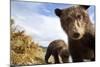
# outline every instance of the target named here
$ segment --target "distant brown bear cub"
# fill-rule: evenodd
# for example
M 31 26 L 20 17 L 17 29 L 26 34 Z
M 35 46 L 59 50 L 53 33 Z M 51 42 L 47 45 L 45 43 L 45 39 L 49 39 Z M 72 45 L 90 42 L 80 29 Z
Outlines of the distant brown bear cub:
M 68 37 L 69 47 L 69 51 L 72 57 L 73 62 L 81 62 L 85 60 L 83 59 L 90 59 L 91 61 L 95 61 L 95 34 L 94 27 L 90 20 L 87 10 L 89 7 L 90 6 L 84 5 L 76 5 L 78 6 L 73 6 L 69 8 L 64 9 L 60 10 L 62 9 L 55 9 L 55 14 L 60 18 L 61 24 L 62 27 L 65 32 L 67 33 Z
M 56 40 L 52 42 L 51 42 L 48 47 L 47 50 L 45 57 L 46 64 L 47 63 L 49 63 L 48 60 L 51 55 L 54 57 L 55 63 L 60 63 L 60 61 L 59 56 L 60 56 L 63 63 L 67 63 L 69 58 L 69 56 L 68 45 L 66 44 L 65 43 L 63 40 Z

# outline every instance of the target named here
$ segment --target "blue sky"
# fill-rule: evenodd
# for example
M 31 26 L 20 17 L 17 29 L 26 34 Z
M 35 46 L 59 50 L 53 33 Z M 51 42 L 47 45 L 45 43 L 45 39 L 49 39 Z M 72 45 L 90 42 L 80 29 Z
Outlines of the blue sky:
M 19 25 L 24 28 L 24 29 L 28 35 L 32 36 L 33 40 L 37 42 L 41 45 L 44 46 L 48 46 L 48 44 L 52 41 L 56 39 L 63 39 L 66 43 L 67 41 L 67 37 L 63 30 L 62 29 L 60 25 L 60 23 L 59 19 L 54 13 L 54 9 L 57 8 L 62 8 L 60 9 L 66 8 L 71 6 L 73 5 L 65 4 L 61 4 L 49 3 L 29 2 L 15 1 L 11 1 L 11 18 L 14 18 L 16 25 Z M 95 19 L 94 10 L 94 6 L 91 6 L 88 10 L 90 17 L 93 23 L 94 23 Z

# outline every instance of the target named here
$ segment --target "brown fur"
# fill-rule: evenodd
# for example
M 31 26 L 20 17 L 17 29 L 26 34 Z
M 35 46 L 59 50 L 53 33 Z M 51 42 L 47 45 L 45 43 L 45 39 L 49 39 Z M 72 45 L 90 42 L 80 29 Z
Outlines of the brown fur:
M 67 33 L 68 37 L 69 46 L 69 50 L 71 54 L 73 62 L 79 62 L 84 60 L 85 59 L 91 59 L 89 60 L 94 61 L 95 59 L 95 33 L 93 25 L 90 20 L 89 16 L 87 12 L 87 10 L 89 6 L 85 6 L 81 5 L 79 6 L 75 6 L 68 8 L 60 10 L 61 9 L 55 9 L 55 11 L 56 15 L 60 18 L 61 24 L 62 27 L 65 32 Z
M 67 63 L 69 58 L 68 45 L 66 44 L 65 43 L 63 40 L 55 40 L 51 42 L 48 47 L 47 50 L 45 57 L 46 64 L 47 63 L 49 63 L 48 60 L 51 55 L 54 57 L 55 63 L 60 63 L 59 56 L 61 57 L 63 63 Z

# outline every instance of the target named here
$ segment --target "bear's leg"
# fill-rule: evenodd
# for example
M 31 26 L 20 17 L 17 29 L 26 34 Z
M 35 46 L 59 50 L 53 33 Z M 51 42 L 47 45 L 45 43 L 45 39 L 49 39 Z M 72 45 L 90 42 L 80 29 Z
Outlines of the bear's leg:
M 45 61 L 48 65 L 49 64 L 48 60 L 51 55 L 51 52 L 47 50 L 45 57 Z
M 69 61 L 69 54 L 68 56 L 60 55 L 61 58 L 63 63 L 68 63 Z M 68 54 L 68 53 L 67 52 L 67 54 Z
M 83 60 L 79 58 L 72 58 L 72 61 L 75 62 L 83 62 Z
M 56 54 L 52 56 L 54 56 L 55 64 L 60 63 L 58 54 L 56 52 Z
M 95 61 L 95 58 L 94 58 L 92 59 L 91 60 L 91 61 Z
M 69 57 L 65 58 L 62 58 L 62 62 L 64 63 L 68 63 L 69 61 Z
M 91 61 L 95 61 L 95 57 L 91 59 Z
M 94 48 L 94 58 L 92 59 L 91 60 L 91 61 L 95 61 L 95 47 Z
M 72 61 L 75 62 L 83 62 L 83 58 L 82 57 L 77 55 L 78 54 L 74 55 L 76 54 L 72 55 Z

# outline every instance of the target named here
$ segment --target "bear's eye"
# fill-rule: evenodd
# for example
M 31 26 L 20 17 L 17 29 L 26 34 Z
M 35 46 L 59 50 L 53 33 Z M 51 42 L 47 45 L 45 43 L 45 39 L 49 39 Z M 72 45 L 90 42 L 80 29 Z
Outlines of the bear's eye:
M 71 17 L 67 17 L 66 20 L 67 21 L 72 21 L 72 18 Z
M 77 15 L 76 18 L 78 19 L 82 19 L 82 16 L 81 15 Z

